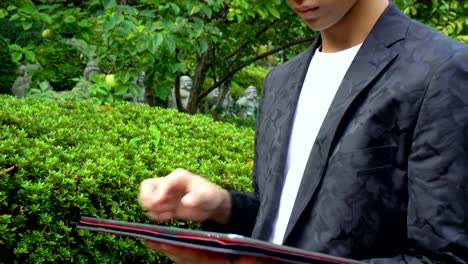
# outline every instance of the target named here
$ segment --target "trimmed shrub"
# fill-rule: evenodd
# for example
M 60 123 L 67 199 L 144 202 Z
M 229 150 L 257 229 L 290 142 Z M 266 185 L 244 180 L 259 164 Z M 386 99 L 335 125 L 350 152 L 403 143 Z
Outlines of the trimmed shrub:
M 16 78 L 16 66 L 13 62 L 10 55 L 7 41 L 2 37 L 0 35 L 0 61 L 2 62 L 2 66 L 0 69 L 0 94 L 12 94 L 11 90 L 14 82 Z
M 247 163 L 253 159 L 253 144 L 254 130 L 246 128 L 238 128 L 231 124 L 213 122 L 210 117 L 199 115 L 191 116 L 175 111 L 122 102 L 112 106 L 96 106 L 90 101 L 81 100 L 73 101 L 64 99 L 59 101 L 30 98 L 18 99 L 5 95 L 0 97 L 0 189 L 0 263 L 7 259 L 9 263 L 168 263 L 167 259 L 147 249 L 143 241 L 109 234 L 94 233 L 75 229 L 81 215 L 92 215 L 103 218 L 150 223 L 137 201 L 138 185 L 144 178 L 166 175 L 174 169 L 180 167 L 191 170 L 228 189 L 250 191 L 251 169 Z M 196 227 L 196 223 L 169 221 L 166 225 Z

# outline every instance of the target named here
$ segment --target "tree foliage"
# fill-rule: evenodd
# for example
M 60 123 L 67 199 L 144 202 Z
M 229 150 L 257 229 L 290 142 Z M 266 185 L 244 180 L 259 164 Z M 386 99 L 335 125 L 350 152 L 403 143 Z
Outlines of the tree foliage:
M 16 77 L 16 65 L 12 61 L 10 55 L 8 51 L 8 43 L 4 38 L 0 36 L 0 61 L 2 62 L 2 66 L 0 69 L 0 94 L 11 94 L 12 85 Z
M 183 75 L 193 76 L 193 87 L 188 109 L 180 109 L 191 113 L 195 113 L 201 100 L 213 89 L 231 80 L 234 74 L 246 66 L 260 59 L 292 46 L 311 40 L 311 35 L 303 32 L 308 31 L 292 13 L 282 0 L 263 2 L 240 0 L 225 1 L 221 0 L 202 1 L 198 0 L 158 1 L 143 0 L 139 1 L 92 0 L 64 7 L 59 1 L 36 1 L 37 6 L 10 6 L 0 12 L 27 30 L 37 23 L 43 24 L 43 29 L 50 33 L 44 44 L 33 43 L 24 47 L 12 46 L 14 62 L 25 63 L 44 62 L 43 56 L 36 51 L 52 46 L 52 43 L 72 43 L 86 58 L 94 57 L 105 74 L 115 74 L 119 82 L 119 87 L 113 90 L 100 88 L 98 94 L 102 94 L 103 102 L 112 102 L 125 93 L 136 93 L 137 89 L 133 83 L 142 71 L 146 72 L 146 83 L 155 98 L 165 99 L 170 93 L 173 86 L 177 87 L 177 77 Z M 208 75 L 214 81 L 206 90 L 203 84 Z M 259 54 L 262 47 L 264 52 Z
M 459 40 L 468 43 L 468 2 L 463 0 L 396 0 L 395 2 L 399 8 L 403 10 L 409 16 L 438 30 L 451 37 Z
M 13 43 L 10 47 L 14 63 L 39 63 L 45 65 L 66 46 L 71 45 L 81 53 L 83 67 L 90 57 L 99 63 L 103 75 L 95 79 L 97 83 L 89 89 L 104 103 L 111 103 L 128 93 L 136 94 L 140 91 L 133 81 L 143 72 L 147 73 L 145 82 L 148 90 L 151 105 L 162 105 L 170 93 L 175 89 L 179 110 L 194 114 L 200 103 L 214 88 L 223 87 L 221 96 L 225 95 L 234 75 L 247 66 L 275 55 L 275 62 L 282 62 L 310 43 L 315 33 L 308 29 L 292 11 L 283 0 L 260 1 L 248 0 L 171 0 L 93 0 L 87 1 L 37 0 L 30 4 L 18 4 L 21 0 L 9 0 L 0 7 L 0 18 L 6 18 L 27 32 L 39 28 L 42 33 L 42 37 L 32 39 L 28 44 Z M 396 4 L 407 14 L 459 40 L 468 42 L 468 4 L 461 0 L 395 0 Z M 193 84 L 187 109 L 180 104 L 178 79 L 182 74 L 193 77 Z M 107 74 L 115 74 L 118 84 L 117 88 L 98 84 Z M 78 61 L 77 54 L 73 57 L 66 61 Z M 69 67 L 58 67 L 57 71 Z

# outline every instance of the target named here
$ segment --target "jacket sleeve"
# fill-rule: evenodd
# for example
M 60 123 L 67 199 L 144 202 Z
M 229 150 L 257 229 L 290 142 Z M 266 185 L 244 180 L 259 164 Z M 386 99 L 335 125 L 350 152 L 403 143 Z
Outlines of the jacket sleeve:
M 244 192 L 238 192 L 232 191 L 231 194 L 232 207 L 230 221 L 229 225 L 221 225 L 208 221 L 202 223 L 202 230 L 237 234 L 249 237 L 251 236 L 255 225 L 260 203 L 259 196 L 259 188 L 257 178 L 260 173 L 258 167 L 258 158 L 261 154 L 258 147 L 258 138 L 261 136 L 259 132 L 261 127 L 260 123 L 262 122 L 264 95 L 268 85 L 268 80 L 272 72 L 271 70 L 264 80 L 261 98 L 257 114 L 255 134 L 255 156 L 253 174 L 253 187 L 254 191 L 250 193 Z
M 254 193 L 238 192 L 231 192 L 230 195 L 231 195 L 232 207 L 230 221 L 229 225 L 223 225 L 210 221 L 206 221 L 202 223 L 202 229 L 208 231 L 236 234 L 245 236 L 249 237 L 251 234 L 255 223 L 256 217 L 258 211 L 259 203 Z
M 414 264 L 431 263 L 464 264 L 468 263 L 468 54 L 466 46 L 456 53 L 430 76 L 430 81 L 416 122 L 411 149 L 408 161 L 408 197 L 407 220 L 408 251 L 399 256 L 391 258 L 373 259 L 367 261 L 373 264 Z

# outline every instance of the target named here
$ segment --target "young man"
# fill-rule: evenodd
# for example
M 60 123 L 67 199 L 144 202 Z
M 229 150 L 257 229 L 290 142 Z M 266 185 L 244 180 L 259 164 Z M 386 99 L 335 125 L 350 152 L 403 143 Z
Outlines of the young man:
M 404 16 L 389 0 L 288 0 L 289 4 L 308 26 L 321 32 L 320 36 L 308 50 L 270 72 L 265 80 L 257 118 L 254 172 L 254 193 L 227 192 L 201 177 L 179 168 L 166 177 L 145 180 L 142 184 L 139 198 L 142 206 L 155 221 L 173 218 L 210 222 L 212 228 L 309 250 L 381 264 L 406 263 L 468 263 L 468 47 Z M 230 257 L 162 245 L 152 244 L 153 248 L 166 254 L 178 263 L 263 263 L 258 259 L 239 259 L 230 261 Z

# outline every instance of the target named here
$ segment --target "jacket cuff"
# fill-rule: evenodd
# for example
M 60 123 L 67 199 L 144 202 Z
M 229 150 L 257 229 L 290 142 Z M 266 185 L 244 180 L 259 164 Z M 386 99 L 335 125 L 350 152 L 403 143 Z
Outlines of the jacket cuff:
M 259 201 L 255 197 L 253 193 L 235 192 L 230 192 L 232 205 L 230 220 L 229 224 L 225 225 L 220 224 L 213 221 L 208 221 L 202 222 L 202 229 L 206 231 L 225 233 L 229 233 L 241 235 L 248 237 L 251 236 L 254 227 L 257 214 L 259 206 Z

